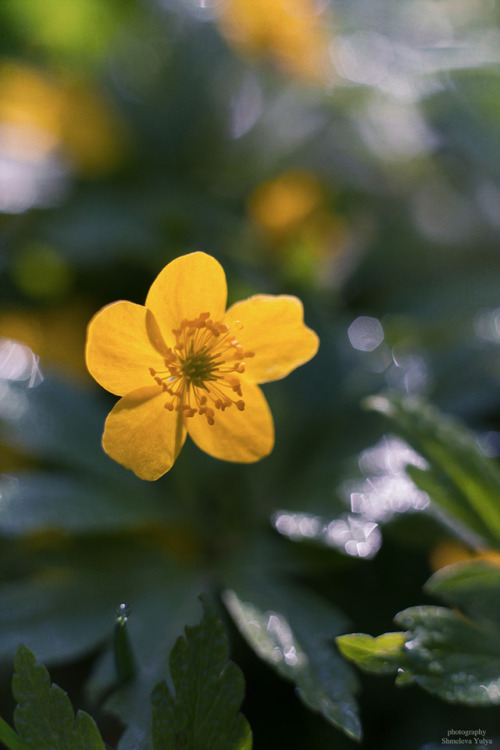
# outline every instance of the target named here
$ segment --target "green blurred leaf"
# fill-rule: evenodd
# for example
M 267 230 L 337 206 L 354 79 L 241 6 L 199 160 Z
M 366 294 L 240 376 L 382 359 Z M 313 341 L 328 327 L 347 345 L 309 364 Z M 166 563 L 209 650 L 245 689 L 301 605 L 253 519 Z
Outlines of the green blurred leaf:
M 471 538 L 470 532 L 496 547 L 500 547 L 500 471 L 496 464 L 479 450 L 474 435 L 458 421 L 442 414 L 434 407 L 421 399 L 392 394 L 372 397 L 366 401 L 368 407 L 389 417 L 395 425 L 396 429 L 429 464 L 427 470 L 408 465 L 407 472 L 419 488 L 427 492 L 436 505 L 461 524 L 462 529 L 457 529 L 469 543 L 481 544 L 480 540 Z
M 405 646 L 405 662 L 400 667 L 399 683 L 415 682 L 430 692 L 448 701 L 487 706 L 500 703 L 500 630 L 483 627 L 465 617 L 457 611 L 435 606 L 420 606 L 406 609 L 398 614 L 395 619 L 396 624 L 408 631 Z
M 252 744 L 251 730 L 243 715 L 238 712 L 243 699 L 244 687 L 243 675 L 236 665 L 228 660 L 228 643 L 223 627 L 213 607 L 203 598 L 203 618 L 198 626 L 186 627 L 185 636 L 178 639 L 172 651 L 170 659 L 171 676 L 176 690 L 174 695 L 165 682 L 158 683 L 152 694 L 153 716 L 153 750 L 175 750 L 180 747 L 190 750 L 251 750 Z
M 279 582 L 273 582 L 269 578 L 256 582 L 241 579 L 233 581 L 233 587 L 224 592 L 224 602 L 243 635 L 257 654 L 283 677 L 296 685 L 299 697 L 311 709 L 320 713 L 324 718 L 351 738 L 360 739 L 361 729 L 356 701 L 353 694 L 357 687 L 355 676 L 348 666 L 335 650 L 334 637 L 346 627 L 345 617 L 333 607 L 307 591 Z
M 438 120 L 446 136 L 474 166 L 486 174 L 497 174 L 500 167 L 499 149 L 500 139 L 500 109 L 494 93 L 499 87 L 499 73 L 497 64 L 482 68 L 468 68 L 450 71 L 450 79 L 454 99 L 458 96 L 462 104 L 460 122 L 453 115 L 452 101 L 436 97 L 433 108 L 431 99 L 431 117 Z
M 106 409 L 93 390 L 55 375 L 44 372 L 45 380 L 34 389 L 18 384 L 9 385 L 12 407 L 8 413 L 3 413 L 0 422 L 0 434 L 4 442 L 29 455 L 90 472 L 93 476 L 104 473 L 110 477 L 124 476 L 123 471 L 119 472 L 119 467 L 105 455 L 101 447 L 101 436 L 106 414 Z
M 48 672 L 42 664 L 36 662 L 34 655 L 26 647 L 22 646 L 17 650 L 15 661 L 15 674 L 13 678 L 13 694 L 18 703 L 14 715 L 15 725 L 19 735 L 29 748 L 36 750 L 106 750 L 94 720 L 87 713 L 79 711 L 75 717 L 69 698 L 63 690 L 56 685 L 51 685 Z
M 168 539 L 145 533 L 120 536 L 72 538 L 44 535 L 24 540 L 23 545 L 25 570 L 15 579 L 3 583 L 0 589 L 2 600 L 0 611 L 0 653 L 7 657 L 23 642 L 41 657 L 42 662 L 58 663 L 80 656 L 112 637 L 116 609 L 122 602 L 130 606 L 129 630 L 133 648 L 142 664 L 159 659 L 156 649 L 163 649 L 165 633 L 171 625 L 178 630 L 166 640 L 167 656 L 184 619 L 193 609 L 185 604 L 200 591 L 200 582 L 196 572 L 169 554 Z M 114 669 L 108 674 L 113 679 Z
M 33 42 L 45 49 L 46 54 L 53 55 L 56 60 L 62 56 L 69 62 L 87 65 L 98 61 L 107 50 L 115 27 L 116 2 L 103 5 L 96 0 L 84 1 L 78 0 L 72 4 L 70 13 L 63 0 L 51 0 L 46 4 L 24 0 L 20 0 L 14 4 L 8 4 L 9 13 L 14 23 L 31 35 Z M 94 34 L 97 27 L 100 34 Z
M 497 627 L 500 631 L 500 568 L 498 564 L 486 560 L 479 559 L 453 564 L 441 569 L 428 580 L 425 586 L 425 591 L 452 606 L 457 606 L 468 616 L 486 626 Z
M 163 523 L 173 514 L 172 506 L 166 503 L 164 497 L 152 487 L 142 487 L 140 502 L 137 497 L 135 481 L 114 482 L 98 481 L 86 475 L 71 476 L 65 473 L 46 473 L 32 472 L 15 477 L 0 476 L 0 493 L 3 501 L 0 507 L 0 532 L 6 535 L 19 535 L 49 530 L 56 530 L 77 534 L 99 533 L 104 534 L 117 529 L 130 529 L 135 527 Z
M 365 671 L 381 674 L 396 672 L 403 658 L 403 648 L 405 641 L 405 635 L 400 632 L 393 632 L 374 637 L 361 633 L 345 635 L 337 637 L 336 642 L 343 656 Z

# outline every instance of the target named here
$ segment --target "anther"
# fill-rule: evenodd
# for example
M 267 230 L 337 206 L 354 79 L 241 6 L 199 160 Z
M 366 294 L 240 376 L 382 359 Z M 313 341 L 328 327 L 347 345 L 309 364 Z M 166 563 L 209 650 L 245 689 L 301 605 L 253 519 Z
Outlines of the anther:
M 245 407 L 239 375 L 244 374 L 246 367 L 245 359 L 254 356 L 254 352 L 244 350 L 237 338 L 237 331 L 243 328 L 242 324 L 238 321 L 230 326 L 212 319 L 209 312 L 204 312 L 193 319 L 183 319 L 178 328 L 171 330 L 176 339 L 173 348 L 167 348 L 163 352 L 165 371 L 158 371 L 153 368 L 147 368 L 155 381 L 169 396 L 169 401 L 163 405 L 169 411 L 177 411 L 188 419 L 197 415 L 204 416 L 210 426 L 214 424 L 216 411 L 223 412 L 232 406 L 242 412 Z M 231 397 L 234 393 L 238 397 Z

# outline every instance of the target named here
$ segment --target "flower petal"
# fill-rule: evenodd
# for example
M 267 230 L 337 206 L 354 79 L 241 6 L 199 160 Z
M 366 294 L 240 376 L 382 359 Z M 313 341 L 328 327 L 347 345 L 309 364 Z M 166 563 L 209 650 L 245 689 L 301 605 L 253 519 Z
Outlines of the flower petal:
M 297 367 L 308 361 L 316 354 L 320 342 L 315 332 L 303 323 L 303 307 L 301 301 L 293 296 L 257 295 L 233 305 L 226 313 L 225 322 L 234 328 L 236 338 L 245 350 L 254 352 L 254 357 L 245 359 L 245 377 L 257 383 L 263 383 L 283 378 Z M 239 331 L 238 320 L 243 327 Z
M 186 430 L 182 413 L 164 409 L 165 393 L 157 385 L 136 390 L 121 398 L 107 417 L 102 441 L 103 447 L 107 454 L 116 461 L 132 471 L 140 478 L 151 481 L 159 478 L 171 468 L 181 449 L 186 437 Z
M 222 320 L 226 306 L 227 294 L 226 278 L 222 266 L 211 256 L 201 252 L 195 252 L 175 259 L 163 269 L 152 284 L 146 299 L 146 307 L 152 310 L 167 344 L 172 346 L 176 343 L 171 330 L 178 328 L 184 319 L 195 320 L 201 313 L 209 312 L 213 320 Z
M 153 314 L 144 307 L 127 301 L 119 301 L 104 307 L 91 320 L 88 327 L 86 349 L 86 361 L 89 372 L 105 389 L 117 395 L 123 395 L 140 387 L 152 385 L 152 377 L 149 371 L 149 367 L 161 370 L 165 369 L 162 352 L 165 346 L 162 340 Z
M 199 448 L 213 457 L 232 462 L 249 463 L 257 461 L 269 454 L 274 446 L 274 428 L 273 419 L 267 402 L 260 388 L 254 384 L 245 382 L 242 386 L 243 399 L 245 403 L 245 411 L 239 411 L 234 405 L 223 412 L 216 410 L 213 425 L 209 425 L 207 421 L 199 415 L 187 420 L 188 433 Z

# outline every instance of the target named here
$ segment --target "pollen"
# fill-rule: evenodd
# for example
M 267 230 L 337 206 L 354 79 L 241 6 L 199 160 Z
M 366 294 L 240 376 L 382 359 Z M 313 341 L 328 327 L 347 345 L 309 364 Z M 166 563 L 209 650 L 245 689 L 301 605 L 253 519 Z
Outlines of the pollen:
M 241 412 L 245 409 L 242 384 L 239 376 L 245 372 L 245 359 L 255 356 L 253 352 L 244 350 L 231 329 L 225 324 L 213 321 L 209 312 L 203 312 L 193 320 L 184 319 L 179 328 L 173 330 L 175 341 L 173 348 L 167 348 L 164 360 L 165 370 L 159 371 L 149 367 L 149 372 L 153 379 L 169 396 L 164 405 L 167 410 L 181 412 L 186 419 L 202 415 L 210 426 L 216 422 L 216 411 L 221 412 L 233 406 Z M 243 329 L 240 323 L 238 330 Z

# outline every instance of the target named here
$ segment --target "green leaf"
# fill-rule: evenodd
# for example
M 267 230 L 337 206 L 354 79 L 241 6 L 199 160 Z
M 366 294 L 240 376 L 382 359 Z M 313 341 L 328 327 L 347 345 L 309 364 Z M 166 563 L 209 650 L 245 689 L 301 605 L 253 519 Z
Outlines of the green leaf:
M 440 570 L 429 579 L 425 586 L 425 591 L 430 594 L 453 606 L 458 606 L 462 612 L 475 621 L 490 627 L 496 627 L 500 630 L 500 566 L 485 559 L 476 559 L 450 565 Z
M 131 615 L 128 622 L 130 637 L 139 662 L 153 659 L 153 653 L 172 621 L 177 629 L 168 642 L 168 654 L 185 621 L 195 610 L 191 602 L 201 588 L 200 578 L 192 567 L 169 555 L 169 535 L 149 532 L 119 536 L 68 537 L 55 535 L 42 535 L 25 539 L 19 553 L 11 562 L 19 565 L 18 577 L 1 585 L 2 605 L 0 609 L 0 655 L 7 657 L 15 651 L 22 641 L 43 661 L 60 662 L 81 656 L 112 636 L 117 606 L 124 603 L 130 607 Z
M 4 719 L 0 717 L 0 742 L 2 742 L 8 750 L 29 750 L 29 748 L 7 723 Z
M 0 530 L 1 534 L 18 535 L 45 530 L 59 530 L 71 533 L 104 533 L 118 529 L 127 529 L 147 524 L 154 525 L 167 522 L 173 514 L 166 505 L 162 494 L 147 487 L 141 489 L 141 502 L 137 503 L 137 484 L 126 481 L 112 484 L 101 479 L 97 481 L 88 475 L 72 476 L 62 473 L 31 472 L 15 478 L 6 476 L 0 477 L 0 491 L 3 502 L 0 507 Z
M 15 725 L 19 735 L 28 747 L 34 750 L 106 750 L 93 718 L 80 710 L 75 717 L 69 698 L 59 686 L 50 684 L 50 677 L 45 667 L 37 662 L 32 652 L 24 646 L 20 646 L 16 653 L 15 664 L 15 673 L 13 679 L 13 693 L 18 703 L 14 715 Z
M 102 429 L 106 414 L 104 403 L 99 400 L 94 390 L 45 372 L 45 379 L 39 386 L 29 389 L 21 384 L 11 384 L 10 397 L 17 406 L 8 417 L 4 415 L 0 423 L 0 435 L 6 443 L 28 454 L 65 465 L 78 467 L 94 475 L 102 473 L 119 478 L 123 473 L 103 452 L 100 445 Z
M 429 692 L 447 701 L 475 705 L 500 704 L 500 567 L 483 560 L 475 560 L 450 566 L 431 577 L 425 587 L 427 592 L 439 597 L 455 607 L 459 606 L 462 611 L 438 606 L 421 606 L 408 608 L 397 615 L 395 621 L 406 633 L 387 633 L 376 638 L 362 634 L 345 635 L 336 640 L 343 655 L 365 671 L 382 674 L 397 673 L 397 684 L 417 683 Z
M 396 672 L 404 658 L 403 648 L 405 641 L 405 634 L 400 632 L 391 632 L 375 637 L 363 633 L 345 635 L 337 637 L 336 642 L 343 656 L 354 663 L 366 672 L 383 674 Z
M 233 589 L 224 592 L 225 604 L 243 635 L 257 654 L 283 677 L 293 682 L 297 686 L 299 698 L 311 709 L 320 713 L 324 718 L 351 738 L 361 739 L 361 728 L 354 692 L 358 687 L 354 674 L 335 649 L 334 637 L 347 627 L 345 618 L 330 605 L 312 594 L 281 582 L 272 584 L 268 577 L 257 583 L 242 579 L 233 581 Z
M 170 662 L 171 675 L 175 688 L 175 695 L 164 681 L 158 684 L 152 693 L 153 716 L 153 750 L 176 750 L 180 747 L 186 750 L 250 750 L 252 746 L 251 730 L 243 715 L 238 712 L 244 695 L 244 680 L 240 669 L 233 663 L 228 661 L 228 643 L 223 627 L 214 609 L 203 599 L 203 618 L 198 626 L 186 627 L 185 636 L 178 639 L 172 651 Z
M 395 623 L 406 629 L 406 633 L 387 633 L 376 638 L 363 634 L 351 634 L 337 639 L 341 652 L 362 670 L 380 674 L 397 673 L 397 683 L 401 685 L 416 683 L 429 692 L 449 702 L 485 706 L 500 703 L 500 631 L 481 627 L 458 612 L 447 608 L 427 605 L 409 608 L 399 613 L 395 619 Z
M 470 543 L 481 544 L 477 536 L 499 549 L 500 543 L 500 471 L 495 462 L 482 454 L 478 447 L 474 435 L 458 421 L 442 414 L 434 407 L 419 398 L 391 394 L 369 398 L 366 403 L 368 407 L 386 415 L 394 422 L 397 430 L 429 464 L 428 469 L 421 469 L 414 466 L 407 467 L 407 472 L 420 489 L 426 491 L 437 506 L 462 526 L 456 530 Z
M 421 606 L 407 609 L 397 615 L 394 621 L 408 631 L 404 648 L 405 662 L 400 665 L 399 683 L 415 682 L 430 692 L 450 702 L 458 702 L 471 705 L 485 705 L 500 704 L 500 630 L 480 626 L 457 611 L 435 606 Z

